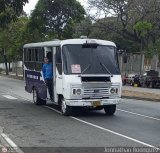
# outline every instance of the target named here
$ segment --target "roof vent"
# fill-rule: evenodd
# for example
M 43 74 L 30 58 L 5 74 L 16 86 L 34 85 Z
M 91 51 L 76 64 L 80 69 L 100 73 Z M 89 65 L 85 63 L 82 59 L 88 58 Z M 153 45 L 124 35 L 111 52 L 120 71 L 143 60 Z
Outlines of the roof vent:
M 87 36 L 80 36 L 81 39 L 87 39 Z

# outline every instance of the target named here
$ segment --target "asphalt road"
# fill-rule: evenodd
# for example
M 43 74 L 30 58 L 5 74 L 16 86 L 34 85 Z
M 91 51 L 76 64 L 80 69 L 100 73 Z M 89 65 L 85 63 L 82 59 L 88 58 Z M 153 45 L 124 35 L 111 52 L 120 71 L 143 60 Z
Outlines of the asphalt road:
M 3 132 L 7 137 L 12 145 L 16 145 L 24 152 L 30 153 L 34 152 L 38 153 L 43 152 L 71 152 L 75 153 L 80 152 L 90 153 L 111 152 L 115 151 L 107 147 L 118 147 L 115 149 L 122 149 L 122 147 L 146 147 L 152 149 L 151 152 L 158 152 L 158 150 L 153 150 L 160 148 L 160 103 L 156 102 L 127 99 L 122 99 L 123 103 L 119 105 L 117 110 L 114 116 L 106 116 L 104 111 L 83 111 L 77 112 L 74 116 L 66 117 L 61 115 L 58 108 L 51 104 L 44 106 L 35 106 L 32 102 L 32 95 L 25 92 L 24 89 L 24 83 L 23 81 L 6 78 L 0 76 L 0 127 L 3 128 Z M 123 152 L 127 150 L 119 150 L 119 152 Z M 132 150 L 132 152 L 136 152 L 138 150 Z

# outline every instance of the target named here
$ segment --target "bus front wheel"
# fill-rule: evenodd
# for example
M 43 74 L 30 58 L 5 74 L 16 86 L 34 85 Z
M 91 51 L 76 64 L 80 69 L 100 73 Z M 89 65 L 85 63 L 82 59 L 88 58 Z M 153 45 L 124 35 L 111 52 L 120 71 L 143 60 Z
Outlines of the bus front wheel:
M 38 94 L 38 92 L 34 87 L 33 92 L 33 101 L 35 105 L 45 105 L 46 104 L 46 100 L 41 99 Z
M 115 113 L 116 109 L 116 105 L 106 105 L 105 107 L 104 105 L 104 110 L 107 116 L 108 115 L 113 115 Z
M 65 101 L 63 97 L 61 100 L 61 111 L 62 115 L 67 116 L 71 115 L 72 114 L 72 110 L 71 106 L 67 106 Z

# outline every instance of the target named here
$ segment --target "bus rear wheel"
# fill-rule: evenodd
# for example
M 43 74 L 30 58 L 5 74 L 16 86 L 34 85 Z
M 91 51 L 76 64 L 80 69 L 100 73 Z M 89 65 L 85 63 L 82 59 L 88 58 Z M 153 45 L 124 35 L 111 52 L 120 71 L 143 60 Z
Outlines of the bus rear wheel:
M 107 116 L 108 115 L 113 115 L 115 113 L 116 109 L 116 105 L 106 105 L 105 107 L 104 105 L 104 110 Z
M 71 106 L 67 106 L 65 101 L 63 97 L 61 100 L 61 105 L 60 103 L 61 109 L 61 111 L 62 115 L 66 116 L 70 116 L 72 113 L 72 107 Z
M 41 99 L 38 94 L 38 92 L 34 87 L 33 92 L 33 101 L 35 105 L 45 105 L 46 104 L 46 100 Z

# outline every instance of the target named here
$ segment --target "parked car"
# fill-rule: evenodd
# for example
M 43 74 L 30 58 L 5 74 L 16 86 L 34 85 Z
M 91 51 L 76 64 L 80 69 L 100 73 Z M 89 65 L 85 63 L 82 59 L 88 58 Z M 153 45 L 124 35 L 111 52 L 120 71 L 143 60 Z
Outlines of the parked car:
M 128 85 L 126 84 L 133 86 L 134 84 L 134 79 L 137 74 L 128 74 L 127 76 L 122 79 L 123 85 Z
M 140 77 L 142 76 L 138 75 L 135 75 L 133 82 L 133 86 L 138 87 L 140 86 Z
M 140 78 L 135 81 L 134 79 L 134 82 L 137 82 L 138 85 L 142 87 L 152 88 L 156 88 L 160 87 L 160 77 L 157 76 L 159 75 L 157 71 L 153 70 L 149 70 L 151 71 L 148 71 L 143 75 L 139 77 Z

